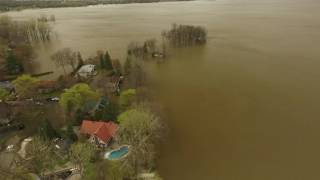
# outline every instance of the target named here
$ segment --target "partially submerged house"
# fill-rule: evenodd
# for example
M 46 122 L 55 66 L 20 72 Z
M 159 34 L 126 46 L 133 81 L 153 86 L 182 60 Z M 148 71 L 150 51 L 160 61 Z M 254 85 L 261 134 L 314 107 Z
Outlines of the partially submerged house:
M 77 73 L 77 75 L 78 75 L 83 78 L 88 78 L 96 75 L 97 73 L 95 67 L 95 65 L 91 64 L 88 64 L 81 66 Z
M 115 135 L 118 129 L 118 125 L 116 123 L 109 121 L 110 122 L 93 121 L 87 120 L 83 120 L 82 123 L 80 130 L 80 133 L 86 135 L 90 137 L 89 140 L 91 142 L 96 144 L 100 146 L 107 146 L 107 145 L 112 139 Z

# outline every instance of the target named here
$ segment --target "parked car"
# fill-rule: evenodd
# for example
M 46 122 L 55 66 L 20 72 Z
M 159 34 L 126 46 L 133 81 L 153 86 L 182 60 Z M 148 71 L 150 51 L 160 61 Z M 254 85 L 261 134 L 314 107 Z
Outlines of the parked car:
M 34 103 L 37 105 L 42 106 L 45 104 L 39 101 L 38 101 Z
M 9 144 L 6 148 L 6 151 L 9 152 L 11 152 L 15 150 L 15 147 L 12 143 L 10 146 Z
M 49 102 L 59 102 L 60 99 L 57 97 L 49 97 L 51 98 L 47 98 L 46 101 Z

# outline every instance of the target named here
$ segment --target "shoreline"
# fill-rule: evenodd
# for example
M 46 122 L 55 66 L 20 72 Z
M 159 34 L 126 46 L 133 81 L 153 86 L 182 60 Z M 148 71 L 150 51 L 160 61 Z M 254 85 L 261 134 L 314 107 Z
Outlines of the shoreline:
M 159 0 L 143 1 L 141 2 L 137 0 L 138 1 L 133 0 L 135 1 L 128 2 L 122 1 L 124 2 L 115 2 L 111 1 L 103 2 L 86 2 L 88 1 L 80 2 L 76 2 L 80 4 L 72 4 L 72 2 L 69 3 L 71 4 L 45 4 L 46 1 L 27 1 L 27 3 L 39 3 L 35 5 L 31 4 L 24 5 L 23 2 L 15 2 L 19 4 L 7 7 L 9 5 L 5 3 L 7 2 L 0 2 L 0 6 L 4 6 L 7 9 L 0 9 L 0 14 L 15 11 L 17 12 L 25 10 L 40 9 L 60 8 L 67 8 L 86 7 L 104 5 L 113 5 L 132 4 L 144 4 L 155 3 L 174 2 L 175 2 L 196 1 L 194 0 Z M 54 1 L 49 1 L 52 2 Z

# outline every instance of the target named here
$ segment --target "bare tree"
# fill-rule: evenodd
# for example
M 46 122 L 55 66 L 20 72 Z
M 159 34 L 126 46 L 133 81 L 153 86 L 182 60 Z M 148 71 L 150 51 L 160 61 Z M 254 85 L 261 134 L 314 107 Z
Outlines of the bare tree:
M 65 75 L 66 73 L 66 66 L 69 65 L 72 67 L 73 71 L 75 71 L 77 67 L 78 59 L 79 56 L 78 56 L 76 52 L 74 52 L 69 48 L 65 48 L 58 51 L 51 56 L 51 58 L 55 63 L 57 67 L 62 67 L 64 71 Z
M 88 143 L 76 143 L 71 146 L 71 149 L 69 155 L 71 162 L 73 162 L 79 169 L 81 174 L 83 174 L 85 169 L 90 165 L 91 161 L 95 155 L 96 151 L 94 146 Z
M 54 16 L 53 13 L 50 17 L 50 21 L 55 22 L 56 20 L 55 14 Z
M 135 175 L 142 171 L 140 170 L 146 169 L 150 169 L 154 168 L 155 164 L 154 165 L 156 151 L 155 150 L 155 143 L 162 135 L 162 130 L 163 126 L 158 116 L 157 116 L 150 111 L 149 108 L 142 104 L 138 106 L 134 109 L 129 110 L 119 115 L 118 120 L 120 123 L 120 127 L 118 131 L 116 139 L 122 144 L 131 144 L 130 155 L 124 161 L 125 166 L 129 166 L 129 167 L 134 169 Z
M 50 39 L 51 32 L 51 28 L 49 24 L 48 25 L 47 21 L 40 21 L 39 23 L 38 21 L 37 27 L 38 33 L 40 37 L 40 38 L 43 42 L 45 41 L 49 41 Z

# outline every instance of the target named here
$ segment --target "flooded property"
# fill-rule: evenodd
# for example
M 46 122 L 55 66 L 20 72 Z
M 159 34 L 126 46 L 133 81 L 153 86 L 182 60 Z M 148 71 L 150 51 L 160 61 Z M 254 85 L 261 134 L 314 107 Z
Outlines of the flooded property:
M 207 28 L 209 37 L 206 46 L 183 49 L 179 49 L 170 55 L 169 60 L 162 64 L 150 66 L 148 70 L 155 94 L 155 98 L 164 106 L 168 117 L 166 121 L 170 129 L 168 137 L 160 147 L 158 162 L 159 172 L 165 180 L 210 180 L 214 179 L 225 180 L 316 180 L 320 178 L 318 170 L 320 159 L 319 126 L 320 78 L 320 10 L 320 1 L 308 0 L 198 0 L 200 1 L 96 6 L 75 8 L 37 9 L 6 13 L 16 19 L 26 19 L 44 14 L 55 14 L 56 20 L 53 26 L 57 34 L 57 40 L 50 45 L 39 48 L 36 70 L 40 72 L 47 71 L 55 71 L 56 76 L 61 70 L 55 67 L 49 56 L 58 49 L 68 47 L 81 52 L 85 56 L 95 55 L 97 49 L 108 49 L 112 56 L 124 62 L 127 45 L 132 41 L 143 41 L 149 38 L 161 38 L 161 31 L 170 28 L 172 23 L 199 25 Z

